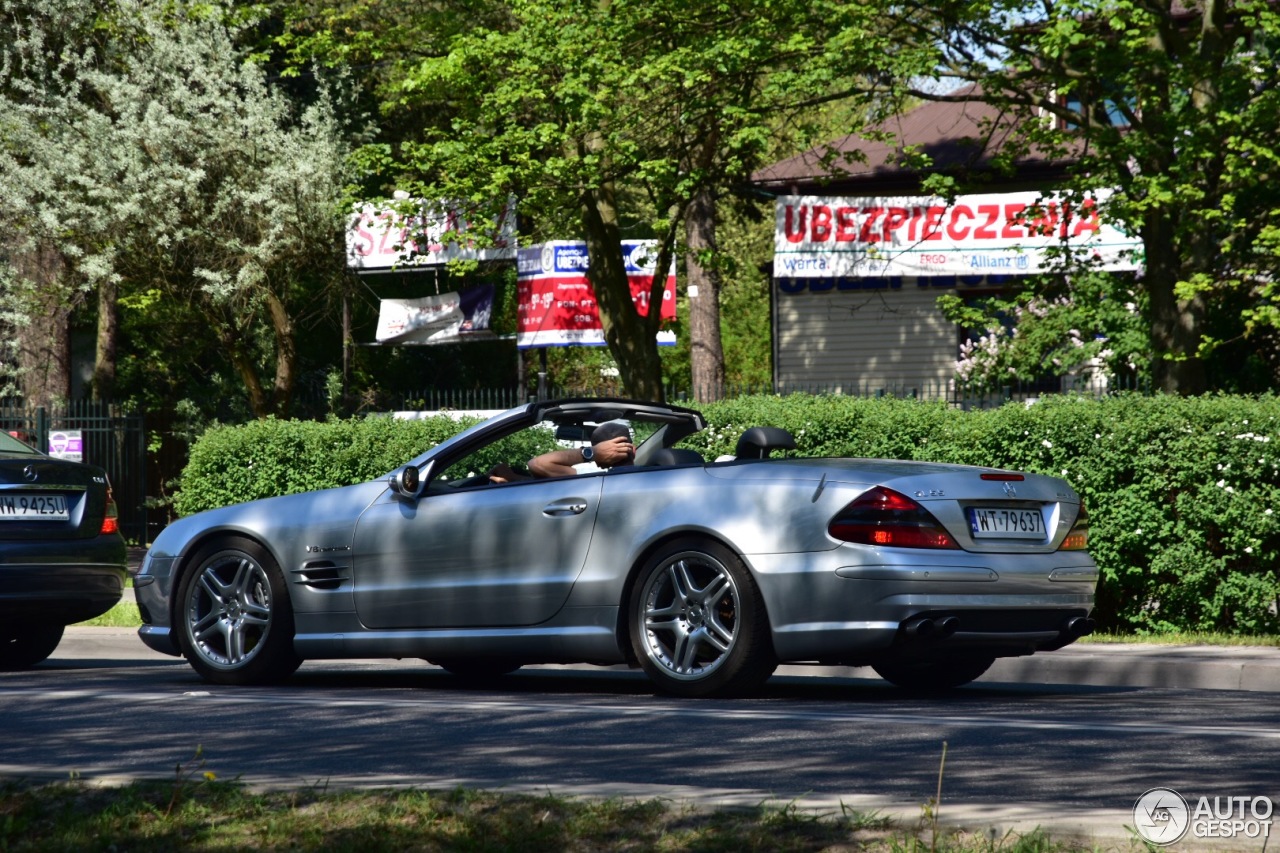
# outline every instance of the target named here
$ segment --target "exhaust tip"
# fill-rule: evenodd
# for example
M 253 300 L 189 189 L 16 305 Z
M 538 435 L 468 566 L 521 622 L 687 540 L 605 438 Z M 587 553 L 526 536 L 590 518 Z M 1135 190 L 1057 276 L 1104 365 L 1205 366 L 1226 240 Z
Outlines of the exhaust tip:
M 1076 638 L 1082 637 L 1093 633 L 1096 627 L 1096 623 L 1094 619 L 1085 617 L 1075 617 L 1068 620 L 1065 627 L 1065 632 L 1070 636 Z
M 947 616 L 940 620 L 937 625 L 938 631 L 938 636 L 941 638 L 950 636 L 956 633 L 960 626 L 960 620 L 955 616 Z
M 911 635 L 923 638 L 934 636 L 937 626 L 933 619 L 927 618 L 909 621 L 904 627 L 906 632 Z

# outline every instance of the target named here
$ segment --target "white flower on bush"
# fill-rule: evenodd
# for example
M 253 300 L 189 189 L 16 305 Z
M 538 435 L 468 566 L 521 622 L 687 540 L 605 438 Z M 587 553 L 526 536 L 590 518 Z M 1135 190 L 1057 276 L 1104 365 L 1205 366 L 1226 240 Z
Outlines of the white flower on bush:
M 1052 449 L 1053 445 L 1051 441 L 1047 439 L 1043 439 L 1041 443 L 1045 448 Z

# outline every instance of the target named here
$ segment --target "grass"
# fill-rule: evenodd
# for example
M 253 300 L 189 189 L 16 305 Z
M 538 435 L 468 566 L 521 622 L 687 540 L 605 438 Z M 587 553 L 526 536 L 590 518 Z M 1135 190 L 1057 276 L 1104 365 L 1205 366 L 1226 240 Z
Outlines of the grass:
M 319 788 L 261 793 L 180 769 L 176 780 L 98 788 L 75 780 L 50 784 L 0 783 L 0 851 L 82 851 L 86 850 L 187 851 L 279 850 L 300 851 L 476 851 L 709 851 L 865 851 L 871 853 L 979 852 L 1050 853 L 1097 849 L 1051 838 L 1044 832 L 999 835 L 942 830 L 936 838 L 925 820 L 919 827 L 902 827 L 883 817 L 842 808 L 838 813 L 816 814 L 787 805 L 715 810 L 698 809 L 661 800 L 595 800 L 465 790 L 436 792 L 412 789 L 332 792 Z

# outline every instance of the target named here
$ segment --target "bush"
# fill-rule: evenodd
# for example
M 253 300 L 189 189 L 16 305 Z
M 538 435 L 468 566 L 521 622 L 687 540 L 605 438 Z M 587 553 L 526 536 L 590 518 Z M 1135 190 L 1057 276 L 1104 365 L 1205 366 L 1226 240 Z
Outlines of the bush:
M 236 426 L 217 426 L 205 432 L 192 448 L 174 504 L 179 516 L 255 499 L 355 484 L 382 476 L 479 420 L 475 418 L 455 419 L 444 415 L 420 420 L 397 420 L 380 415 L 363 418 L 322 422 L 263 420 Z
M 795 435 L 799 455 L 901 458 L 1021 469 L 1063 477 L 1080 493 L 1090 513 L 1090 550 L 1102 572 L 1096 616 L 1104 629 L 1123 632 L 1220 632 L 1245 635 L 1279 633 L 1277 559 L 1280 555 L 1280 524 L 1273 509 L 1280 505 L 1280 401 L 1275 396 L 1178 398 L 1119 395 L 1100 400 L 1071 396 L 1050 396 L 1033 405 L 1012 403 L 993 410 L 963 412 L 940 403 L 905 400 L 795 395 L 742 397 L 701 407 L 710 428 L 682 442 L 710 459 L 732 452 L 742 430 L 755 425 L 780 426 Z M 267 421 L 210 430 L 194 445 L 176 504 L 182 514 L 246 500 L 360 482 L 383 475 L 473 422 L 440 417 L 415 422 L 375 417 L 323 423 Z M 525 459 L 537 450 L 531 446 L 509 456 Z

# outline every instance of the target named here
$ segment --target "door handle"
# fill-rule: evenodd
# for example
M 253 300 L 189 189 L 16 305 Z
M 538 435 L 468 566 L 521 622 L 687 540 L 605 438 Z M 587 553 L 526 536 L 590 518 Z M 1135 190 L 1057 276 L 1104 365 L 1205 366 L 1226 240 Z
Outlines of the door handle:
M 543 514 L 550 517 L 560 517 L 583 514 L 588 506 L 586 500 L 579 498 L 571 498 L 552 502 L 543 508 Z

